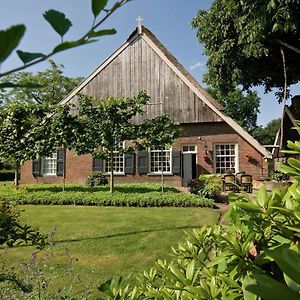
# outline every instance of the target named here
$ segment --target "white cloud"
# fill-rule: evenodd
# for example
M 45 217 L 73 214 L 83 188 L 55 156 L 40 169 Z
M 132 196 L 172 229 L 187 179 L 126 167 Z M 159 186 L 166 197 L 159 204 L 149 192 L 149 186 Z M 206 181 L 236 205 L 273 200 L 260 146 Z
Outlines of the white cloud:
M 198 62 L 197 63 L 191 66 L 190 65 L 190 70 L 194 70 L 200 68 L 204 68 L 206 65 L 206 63 Z

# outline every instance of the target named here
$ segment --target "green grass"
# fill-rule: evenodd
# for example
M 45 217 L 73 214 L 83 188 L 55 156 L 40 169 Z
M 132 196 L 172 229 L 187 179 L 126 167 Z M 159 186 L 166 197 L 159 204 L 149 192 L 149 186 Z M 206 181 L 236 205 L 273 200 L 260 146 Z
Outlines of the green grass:
M 70 268 L 70 261 L 73 261 L 74 273 L 79 274 L 83 282 L 90 284 L 94 293 L 98 283 L 112 276 L 131 273 L 135 274 L 151 267 L 157 259 L 171 259 L 171 247 L 184 239 L 184 232 L 196 227 L 200 227 L 206 224 L 213 224 L 217 222 L 219 215 L 219 211 L 215 209 L 203 208 L 144 208 L 122 207 L 93 207 L 71 206 L 34 206 L 29 205 L 19 207 L 23 209 L 21 221 L 37 227 L 43 232 L 47 232 L 56 227 L 55 245 L 38 253 L 38 258 L 47 257 L 53 252 L 55 257 L 40 264 L 44 270 L 43 276 L 55 278 L 50 281 L 46 279 L 49 289 L 57 290 L 61 287 L 69 284 L 71 278 L 65 271 Z M 33 247 L 25 246 L 19 246 L 8 250 L 5 255 L 1 255 L 1 261 L 6 260 L 6 265 L 18 269 L 25 261 L 30 261 L 32 252 L 36 251 Z M 66 255 L 65 248 L 69 251 L 70 255 Z

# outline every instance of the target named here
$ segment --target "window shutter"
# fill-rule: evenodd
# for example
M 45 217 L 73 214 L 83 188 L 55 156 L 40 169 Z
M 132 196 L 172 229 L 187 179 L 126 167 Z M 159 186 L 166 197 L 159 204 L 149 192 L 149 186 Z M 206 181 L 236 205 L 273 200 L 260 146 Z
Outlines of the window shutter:
M 57 168 L 56 175 L 58 176 L 62 176 L 64 175 L 65 161 L 65 153 L 63 149 L 61 149 L 57 151 Z
M 172 154 L 172 173 L 175 174 L 180 174 L 181 172 L 181 152 L 179 151 L 173 151 Z
M 32 161 L 32 174 L 34 177 L 38 177 L 41 176 L 41 159 L 35 159 L 33 160 Z
M 133 174 L 134 172 L 134 153 L 126 153 L 125 156 L 125 174 Z
M 102 159 L 93 157 L 93 166 L 92 171 L 95 172 L 103 172 L 103 161 Z
M 138 154 L 138 173 L 143 174 L 147 174 L 149 170 L 148 159 L 149 154 L 148 153 L 147 151 L 139 151 Z

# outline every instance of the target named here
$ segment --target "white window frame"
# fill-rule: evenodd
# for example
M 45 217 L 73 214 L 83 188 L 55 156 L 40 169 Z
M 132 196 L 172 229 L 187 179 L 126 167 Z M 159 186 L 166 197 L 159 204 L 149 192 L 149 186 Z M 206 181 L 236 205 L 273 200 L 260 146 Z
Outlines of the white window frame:
M 182 154 L 197 154 L 197 145 L 193 144 L 184 144 L 181 146 L 182 150 Z M 195 147 L 195 150 L 189 150 L 191 149 L 187 150 L 184 150 L 184 147 L 191 147 L 191 146 Z
M 148 175 L 161 175 L 162 173 L 165 175 L 173 175 L 172 170 L 172 154 L 173 150 L 172 147 L 168 148 L 163 150 L 165 152 L 169 152 L 170 162 L 170 170 L 168 171 L 164 171 L 162 172 L 161 170 L 157 171 L 152 171 L 151 164 L 152 160 L 152 156 L 151 154 L 155 152 L 156 153 L 160 154 L 162 150 L 161 149 L 153 149 L 149 148 L 148 150 L 149 164 L 149 171 Z M 161 166 L 161 161 L 159 164 L 159 169 Z
M 119 150 L 114 150 L 113 153 L 114 153 L 114 157 L 117 156 L 120 158 L 122 158 L 123 164 L 123 171 L 115 171 L 114 169 L 113 174 L 116 175 L 125 175 L 125 154 L 119 154 Z M 103 170 L 104 170 L 103 174 L 105 175 L 109 175 L 110 173 L 110 169 L 109 162 L 105 160 L 103 160 Z M 123 141 L 122 144 L 122 149 L 125 149 L 125 141 Z
M 214 146 L 214 172 L 217 173 L 217 167 L 216 165 L 217 161 L 217 157 L 218 157 L 216 153 L 217 147 L 221 145 L 234 145 L 234 149 L 235 153 L 234 158 L 235 169 L 234 167 L 235 173 L 238 173 L 239 171 L 239 150 L 238 145 L 239 144 L 231 142 L 233 143 L 215 143 Z M 234 156 L 230 154 L 228 155 L 225 154 L 220 157 L 231 157 Z M 225 168 L 225 172 L 220 174 L 225 174 L 226 172 L 226 166 Z M 234 169 L 232 168 L 227 168 L 230 169 Z
M 42 175 L 45 176 L 56 176 L 57 174 L 57 152 L 53 152 L 51 156 L 43 157 L 41 159 Z M 52 164 L 52 167 L 50 167 L 51 165 Z M 53 167 L 54 164 L 55 167 Z M 53 170 L 52 171 L 52 172 L 49 171 Z

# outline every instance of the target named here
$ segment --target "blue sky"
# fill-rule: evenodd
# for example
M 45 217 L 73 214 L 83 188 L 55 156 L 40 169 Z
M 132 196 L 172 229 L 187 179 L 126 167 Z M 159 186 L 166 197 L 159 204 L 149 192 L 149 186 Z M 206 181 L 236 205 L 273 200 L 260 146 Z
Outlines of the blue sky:
M 143 24 L 150 29 L 167 48 L 185 67 L 198 81 L 202 85 L 202 77 L 206 70 L 205 63 L 207 59 L 203 54 L 203 49 L 196 39 L 196 32 L 188 25 L 199 9 L 210 7 L 211 1 L 207 0 L 198 1 L 194 0 L 133 0 L 119 10 L 104 23 L 102 28 L 116 28 L 117 35 L 102 37 L 98 42 L 76 48 L 54 56 L 53 59 L 56 63 L 65 65 L 64 75 L 75 77 L 80 76 L 84 77 L 91 73 L 97 66 L 125 41 L 136 26 L 136 19 L 139 15 L 143 17 Z M 1 0 L 0 21 L 0 31 L 16 24 L 25 24 L 27 29 L 24 37 L 18 48 L 23 51 L 48 53 L 60 41 L 59 37 L 44 19 L 42 15 L 44 11 L 51 8 L 63 12 L 72 21 L 73 25 L 66 36 L 67 40 L 77 39 L 88 29 L 93 19 L 90 7 L 90 1 L 84 0 Z M 283 106 L 278 104 L 272 93 L 265 95 L 261 87 L 258 91 L 262 99 L 258 123 L 264 125 L 272 119 L 280 117 Z M 13 54 L 1 67 L 1 72 L 20 65 L 20 60 Z M 42 70 L 48 67 L 47 62 L 26 70 L 34 72 Z M 294 88 L 292 92 L 297 93 Z

